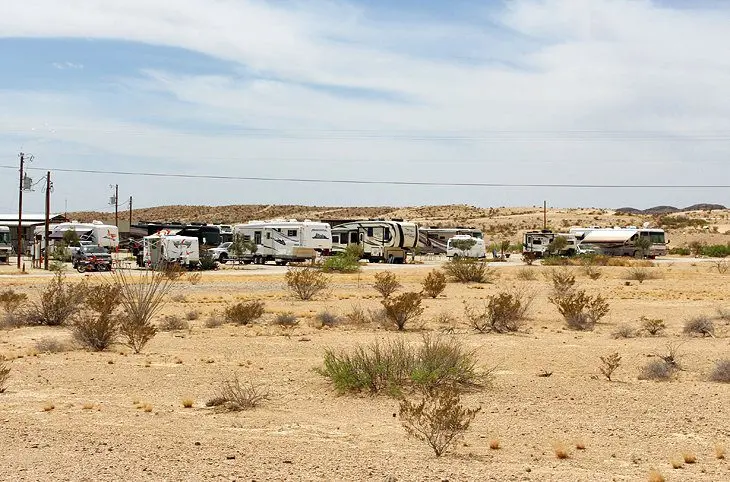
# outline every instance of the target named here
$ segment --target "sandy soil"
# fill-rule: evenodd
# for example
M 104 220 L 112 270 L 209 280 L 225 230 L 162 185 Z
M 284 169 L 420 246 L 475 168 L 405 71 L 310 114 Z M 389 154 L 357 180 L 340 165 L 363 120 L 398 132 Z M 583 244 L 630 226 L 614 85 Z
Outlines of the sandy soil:
M 354 275 L 333 275 L 331 292 L 311 302 L 295 301 L 286 291 L 281 270 L 228 269 L 206 274 L 197 286 L 181 281 L 162 315 L 201 312 L 189 331 L 161 332 L 137 356 L 121 345 L 101 354 L 84 352 L 38 353 L 37 344 L 48 338 L 71 339 L 67 328 L 26 327 L 0 331 L 0 353 L 13 360 L 9 388 L 0 397 L 0 479 L 5 480 L 509 480 L 531 481 L 646 480 L 655 468 L 671 481 L 730 481 L 730 461 L 715 458 L 715 444 L 730 448 L 730 385 L 706 381 L 715 361 L 730 356 L 730 327 L 726 320 L 716 320 L 717 338 L 693 338 L 681 334 L 684 321 L 699 314 L 716 315 L 718 308 L 730 309 L 727 286 L 730 276 L 712 272 L 711 263 L 666 261 L 651 269 L 661 277 L 641 283 L 626 281 L 627 267 L 602 268 L 603 276 L 594 282 L 575 269 L 581 286 L 591 293 L 602 293 L 611 303 L 611 311 L 594 332 L 568 331 L 548 299 L 547 267 L 500 266 L 494 283 L 481 285 L 449 284 L 441 298 L 425 300 L 421 326 L 400 334 L 375 325 L 317 328 L 314 315 L 324 309 L 344 315 L 355 305 L 375 309 L 380 302 L 371 285 L 376 268 Z M 398 401 L 386 396 L 336 395 L 328 381 L 316 373 L 326 347 L 349 347 L 379 339 L 401 337 L 416 343 L 424 332 L 445 333 L 476 349 L 484 367 L 498 366 L 493 387 L 464 395 L 465 405 L 483 408 L 461 443 L 451 452 L 437 459 L 424 444 L 407 436 L 396 416 Z M 477 334 L 464 325 L 463 301 L 474 303 L 508 287 L 535 293 L 535 302 L 522 332 L 513 335 Z M 222 380 L 234 375 L 270 386 L 271 398 L 253 411 L 219 414 L 204 406 Z M 264 300 L 267 313 L 256 325 L 205 328 L 206 315 L 240 299 Z M 684 370 L 671 382 L 639 381 L 637 372 L 653 355 L 663 352 L 668 342 L 680 342 Z M 614 339 L 610 335 L 621 322 L 637 325 L 640 316 L 665 319 L 667 336 Z M 0 285 L 36 296 L 48 276 L 1 276 Z M 420 290 L 420 282 L 433 265 L 403 267 L 396 272 L 405 290 Z M 598 356 L 618 351 L 624 359 L 612 383 L 600 377 Z M 271 323 L 276 313 L 294 311 L 301 322 L 291 330 Z M 669 461 L 681 459 L 684 452 L 695 453 L 698 461 L 673 470 Z M 552 450 L 555 443 L 567 446 L 571 457 L 559 461 Z M 521 268 L 536 272 L 536 280 L 522 281 L 516 277 Z M 489 440 L 500 439 L 500 450 L 489 450 Z M 195 400 L 193 408 L 183 408 L 184 398 Z M 106 275 L 86 274 L 91 283 Z M 150 413 L 138 408 L 142 403 L 151 405 Z M 549 377 L 537 377 L 544 370 L 554 373 Z

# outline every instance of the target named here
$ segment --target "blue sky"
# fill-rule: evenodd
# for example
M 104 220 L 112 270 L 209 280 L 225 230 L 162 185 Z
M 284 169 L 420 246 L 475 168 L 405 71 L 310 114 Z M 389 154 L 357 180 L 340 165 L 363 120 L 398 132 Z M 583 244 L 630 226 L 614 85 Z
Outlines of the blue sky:
M 268 177 L 446 182 L 618 184 L 730 184 L 730 61 L 723 46 L 730 44 L 730 3 L 720 2 L 634 1 L 625 0 L 403 1 L 326 0 L 271 2 L 261 0 L 95 1 L 12 0 L 0 20 L 0 147 L 2 167 L 16 165 L 19 150 L 34 153 L 36 167 Z M 55 172 L 54 208 L 74 210 L 105 208 L 110 184 L 120 184 L 120 197 L 134 196 L 136 206 L 167 204 L 290 203 L 337 205 L 465 203 L 482 206 L 535 205 L 546 199 L 555 206 L 647 207 L 655 204 L 730 203 L 727 189 L 642 189 L 485 188 L 368 186 L 251 181 L 189 180 Z M 0 168 L 0 211 L 14 211 L 16 204 L 16 170 Z M 27 196 L 28 210 L 42 210 L 41 191 Z M 45 172 L 32 169 L 29 174 L 39 179 Z

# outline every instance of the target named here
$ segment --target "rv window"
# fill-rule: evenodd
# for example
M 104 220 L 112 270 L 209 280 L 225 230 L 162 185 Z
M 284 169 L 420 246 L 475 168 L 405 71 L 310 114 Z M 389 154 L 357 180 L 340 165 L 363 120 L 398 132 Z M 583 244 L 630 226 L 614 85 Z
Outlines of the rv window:
M 288 230 L 287 232 L 287 236 L 290 237 L 297 237 L 298 233 L 299 232 L 295 229 L 293 230 Z
M 252 239 L 251 238 L 249 235 L 244 235 L 243 237 L 243 241 L 248 242 Z
M 358 237 L 358 233 L 355 231 L 354 231 L 350 233 L 350 239 L 349 243 L 352 244 L 358 244 L 359 242 Z
M 540 239 L 534 239 L 532 242 L 533 245 L 540 245 L 542 244 L 542 240 Z
M 373 227 L 369 227 L 368 229 L 367 227 L 367 235 L 368 237 L 372 237 L 373 235 Z
M 268 232 L 266 234 L 266 239 L 271 239 L 271 234 L 272 233 Z
M 254 234 L 254 243 L 257 244 L 261 244 L 261 232 L 259 231 L 255 231 Z
M 339 244 L 339 235 L 337 234 L 333 234 L 332 237 L 332 243 L 335 244 Z
M 391 240 L 391 233 L 390 229 L 384 229 L 383 236 L 383 240 L 386 241 L 386 242 Z

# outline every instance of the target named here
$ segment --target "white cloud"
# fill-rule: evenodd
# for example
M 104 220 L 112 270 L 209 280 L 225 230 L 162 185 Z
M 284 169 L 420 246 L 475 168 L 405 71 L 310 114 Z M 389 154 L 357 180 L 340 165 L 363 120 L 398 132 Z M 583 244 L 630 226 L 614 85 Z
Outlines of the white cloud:
M 52 65 L 55 68 L 59 70 L 64 70 L 68 69 L 75 70 L 80 70 L 84 68 L 84 65 L 66 61 L 67 62 L 53 62 Z
M 170 122 L 197 122 L 228 126 L 221 132 L 210 132 L 203 123 L 198 133 L 118 119 L 117 113 L 86 101 L 80 94 L 56 94 L 48 101 L 12 102 L 0 122 L 25 133 L 42 119 L 56 130 L 53 134 L 32 133 L 58 148 L 59 139 L 87 148 L 131 159 L 179 159 L 182 166 L 200 166 L 194 159 L 213 158 L 218 169 L 264 175 L 307 174 L 313 170 L 323 177 L 347 177 L 524 182 L 708 183 L 705 169 L 689 169 L 697 164 L 721 169 L 728 153 L 729 141 L 673 141 L 671 137 L 730 130 L 730 58 L 723 53 L 730 40 L 730 7 L 718 10 L 674 10 L 649 1 L 516 0 L 484 20 L 514 33 L 497 43 L 498 32 L 432 21 L 430 25 L 402 22 L 385 26 L 371 22 L 361 9 L 342 2 L 271 3 L 262 1 L 132 0 L 115 2 L 28 0 L 10 4 L 0 21 L 0 36 L 72 37 L 118 39 L 185 48 L 239 64 L 262 78 L 221 75 L 183 75 L 177 72 L 147 71 L 120 81 L 132 91 L 150 94 L 163 93 L 176 99 L 139 103 L 140 112 L 155 111 Z M 705 193 L 627 193 L 627 202 L 599 193 L 554 192 L 561 203 L 583 203 L 588 195 L 600 198 L 595 204 L 645 204 L 702 197 Z M 449 44 L 449 52 L 466 51 L 469 58 L 495 59 L 499 62 L 471 62 L 419 52 L 418 45 L 431 46 L 434 34 Z M 243 127 L 284 130 L 283 139 L 254 139 Z M 470 141 L 428 142 L 417 138 L 435 130 L 441 137 L 466 136 Z M 371 95 L 350 96 L 313 85 L 363 90 Z M 311 159 L 316 161 L 282 163 L 252 163 L 253 159 Z M 519 196 L 499 203 L 499 195 L 491 192 L 486 203 L 520 204 Z M 459 191 L 440 191 L 441 200 L 459 201 Z M 300 186 L 281 202 L 297 202 Z M 408 49 L 385 48 L 409 38 Z M 642 140 L 630 139 L 636 131 L 651 131 Z M 434 200 L 427 191 L 412 203 Z M 67 62 L 53 65 L 61 69 L 77 65 Z M 414 170 L 417 158 L 428 168 Z M 18 98 L 18 92 L 9 92 L 7 102 Z M 25 99 L 38 99 L 35 92 L 26 92 Z

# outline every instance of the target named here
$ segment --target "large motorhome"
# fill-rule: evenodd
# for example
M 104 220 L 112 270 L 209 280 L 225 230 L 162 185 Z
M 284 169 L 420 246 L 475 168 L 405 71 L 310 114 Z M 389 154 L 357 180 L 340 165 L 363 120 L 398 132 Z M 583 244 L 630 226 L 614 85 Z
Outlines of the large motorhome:
M 549 230 L 543 230 L 539 231 L 527 231 L 523 236 L 523 254 L 530 253 L 539 258 L 543 257 L 547 252 L 549 244 L 558 237 L 563 237 L 566 241 L 565 247 L 555 254 L 563 256 L 573 256 L 579 251 L 578 240 L 574 234 L 570 233 L 556 233 Z
M 389 263 L 403 263 L 408 252 L 412 251 L 418 244 L 418 226 L 413 222 L 377 220 L 362 220 L 349 222 L 332 227 L 332 243 L 334 252 L 343 252 L 350 244 L 359 245 L 363 251 L 363 257 L 372 262 L 385 261 Z
M 664 230 L 658 228 L 616 227 L 614 228 L 570 228 L 570 233 L 575 235 L 581 246 L 591 246 L 598 252 L 612 256 L 630 256 L 637 257 L 642 255 L 642 248 L 636 244 L 638 239 L 649 239 L 651 242 L 644 255 L 650 258 L 667 254 L 667 243 Z
M 12 252 L 12 247 L 10 239 L 10 228 L 7 226 L 0 226 L 0 263 L 9 263 L 9 259 Z
M 447 241 L 451 238 L 457 235 L 465 235 L 480 239 L 483 238 L 482 232 L 474 228 L 462 227 L 447 228 L 439 227 L 425 227 L 419 226 L 418 233 L 418 243 L 417 247 L 422 254 L 444 254 L 447 250 Z
M 256 246 L 256 252 L 243 254 L 243 261 L 262 264 L 268 261 L 273 261 L 277 264 L 284 265 L 290 262 L 301 262 L 314 259 L 318 253 L 327 255 L 332 249 L 332 239 L 330 224 L 307 220 L 301 221 L 295 220 L 275 219 L 267 221 L 252 221 L 242 224 L 238 224 L 233 227 L 233 237 L 240 236 L 245 241 L 252 241 Z

